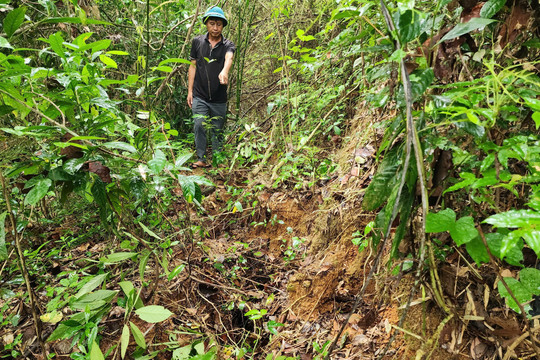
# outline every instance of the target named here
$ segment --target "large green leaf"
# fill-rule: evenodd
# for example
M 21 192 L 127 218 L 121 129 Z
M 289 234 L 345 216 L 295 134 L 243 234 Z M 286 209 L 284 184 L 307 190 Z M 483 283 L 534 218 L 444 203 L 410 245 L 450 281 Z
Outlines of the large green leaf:
M 540 225 L 540 212 L 532 210 L 511 210 L 506 212 L 493 215 L 487 218 L 484 222 L 492 225 L 496 227 L 514 228 L 527 227 L 531 225 Z
M 143 320 L 150 323 L 155 323 L 163 321 L 170 317 L 173 314 L 170 311 L 162 306 L 156 305 L 149 305 L 135 310 L 135 313 Z
M 191 359 L 190 352 L 191 354 L 192 349 L 192 345 L 190 344 L 174 350 L 172 355 L 172 359 L 175 360 L 187 360 Z
M 532 292 L 527 289 L 524 285 L 517 280 L 513 278 L 506 277 L 505 280 L 508 286 L 514 295 L 518 302 L 520 302 L 522 305 L 532 299 Z M 502 283 L 502 281 L 498 281 L 498 289 L 501 296 L 506 299 L 506 303 L 513 311 L 520 313 L 520 309 L 517 303 L 513 299 L 508 292 Z M 530 307 L 528 304 L 525 308 Z
M 111 58 L 103 54 L 99 56 L 100 60 L 109 68 L 118 68 L 118 66 L 116 62 Z
M 13 49 L 13 48 L 9 42 L 8 41 L 8 40 L 3 37 L 0 36 L 0 48 L 6 48 Z
M 484 27 L 496 21 L 492 19 L 478 18 L 472 18 L 469 22 L 465 23 L 461 23 L 457 25 L 444 36 L 438 43 L 448 40 L 450 40 L 463 35 Z
M 157 149 L 154 154 L 154 155 L 153 159 L 148 162 L 148 166 L 150 170 L 151 171 L 155 174 L 159 174 L 164 168 L 167 163 L 167 160 L 165 155 L 161 150 Z
M 532 294 L 536 295 L 540 295 L 540 270 L 533 268 L 527 268 L 520 271 L 520 281 Z
M 75 309 L 84 310 L 88 307 L 90 310 L 94 310 L 108 304 L 117 293 L 117 291 L 109 290 L 98 290 L 92 293 L 86 294 L 75 300 L 71 302 L 70 306 Z
M 513 245 L 507 252 L 506 255 L 502 256 L 501 253 L 502 244 L 505 236 L 499 233 L 489 233 L 485 235 L 488 246 L 492 254 L 497 257 L 505 260 L 509 264 L 514 266 L 523 267 L 521 263 L 523 260 L 523 254 L 522 250 L 523 246 L 523 242 L 519 238 L 514 247 Z
M 487 263 L 490 261 L 490 257 L 480 236 L 478 236 L 466 243 L 466 249 L 469 254 L 478 266 L 481 266 L 482 263 Z
M 109 273 L 103 273 L 105 274 L 100 274 L 93 277 L 86 283 L 82 286 L 78 293 L 74 297 L 79 298 L 83 296 L 92 291 L 102 284 L 102 283 L 106 278 L 108 274 Z
M 121 262 L 134 257 L 139 253 L 131 252 L 116 252 L 118 253 L 113 253 L 101 258 L 100 257 L 100 262 L 104 263 L 105 264 L 113 264 Z
M 0 261 L 6 260 L 8 256 L 7 248 L 5 242 L 5 220 L 7 216 L 7 212 L 4 212 L 0 214 Z
M 129 144 L 124 142 L 117 141 L 115 142 L 109 142 L 102 144 L 102 146 L 113 149 L 123 150 L 128 152 L 133 153 L 137 152 L 136 148 Z
M 63 44 L 64 40 L 62 37 L 60 32 L 56 32 L 58 33 L 52 34 L 49 37 L 49 41 L 48 41 L 51 46 L 52 50 L 59 56 L 64 59 L 66 58 L 65 55 Z
M 92 347 L 90 353 L 90 360 L 105 360 L 104 356 L 98 344 L 94 341 L 92 344 Z
M 483 6 L 481 10 L 480 11 L 480 17 L 488 19 L 491 18 L 503 8 L 506 3 L 506 0 L 488 0 Z
M 134 323 L 130 322 L 130 326 L 132 331 L 133 336 L 137 345 L 144 349 L 146 349 L 147 346 L 145 340 L 144 335 L 141 331 Z
M 478 236 L 478 232 L 475 226 L 473 218 L 469 216 L 463 217 L 456 221 L 454 225 L 450 230 L 450 234 L 452 238 L 458 246 L 467 243 L 473 239 Z
M 398 169 L 400 164 L 397 155 L 398 151 L 392 151 L 387 154 L 380 167 L 377 173 L 373 178 L 366 191 L 363 199 L 362 206 L 368 211 L 372 211 L 378 208 L 387 200 L 390 195 L 392 190 L 397 183 L 399 176 Z
M 129 343 L 130 335 L 129 326 L 128 328 L 127 324 L 124 324 L 121 336 L 121 357 L 123 360 L 126 354 Z
M 449 231 L 453 228 L 456 221 L 456 214 L 452 209 L 448 208 L 435 213 L 429 212 L 426 217 L 426 233 L 435 233 Z
M 159 63 L 159 66 L 162 66 L 169 63 L 180 63 L 184 64 L 191 65 L 191 61 L 186 59 L 178 58 L 171 58 L 164 60 Z
M 502 237 L 500 252 L 500 258 L 504 258 L 514 247 L 522 241 L 522 231 L 518 230 L 506 234 L 503 238 Z
M 540 256 L 540 230 L 539 230 L 532 228 L 528 228 L 530 229 L 525 229 L 523 234 L 522 235 L 522 236 L 527 244 L 537 255 L 538 256 Z
M 43 178 L 38 180 L 34 187 L 29 191 L 24 200 L 24 204 L 32 206 L 36 205 L 47 193 L 52 184 L 52 180 L 48 178 Z
M 404 45 L 419 36 L 422 30 L 422 23 L 420 15 L 417 11 L 409 9 L 400 14 L 399 13 L 399 17 L 395 23 L 398 31 L 401 43 Z
M 23 6 L 18 8 L 17 8 L 8 13 L 3 22 L 3 28 L 8 38 L 10 38 L 15 32 L 21 26 L 24 21 L 27 7 Z
M 128 298 L 131 301 L 130 306 L 133 306 L 133 302 L 135 302 L 134 307 L 137 309 L 143 307 L 144 305 L 140 296 L 138 296 L 137 292 L 133 285 L 131 281 L 123 281 L 119 283 L 119 284 L 124 293 Z M 135 300 L 136 297 L 136 302 Z
M 178 169 L 184 166 L 184 165 L 192 156 L 192 154 L 190 153 L 185 153 L 187 154 L 178 155 L 176 158 L 175 164 L 175 168 Z

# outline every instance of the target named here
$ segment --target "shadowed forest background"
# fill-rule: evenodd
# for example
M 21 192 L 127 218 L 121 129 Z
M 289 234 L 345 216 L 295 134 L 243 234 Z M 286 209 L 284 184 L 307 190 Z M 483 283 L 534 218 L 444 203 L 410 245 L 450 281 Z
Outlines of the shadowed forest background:
M 0 359 L 266 359 L 540 359 L 540 77 L 539 1 L 535 0 L 384 1 L 380 0 L 226 1 L 215 4 L 191 0 L 150 1 L 0 0 L 0 186 Z M 191 38 L 206 31 L 200 17 L 211 4 L 224 8 L 229 20 L 223 34 L 237 45 L 229 81 L 229 111 L 224 152 L 213 157 L 211 169 L 189 169 L 194 156 L 191 111 L 186 102 Z

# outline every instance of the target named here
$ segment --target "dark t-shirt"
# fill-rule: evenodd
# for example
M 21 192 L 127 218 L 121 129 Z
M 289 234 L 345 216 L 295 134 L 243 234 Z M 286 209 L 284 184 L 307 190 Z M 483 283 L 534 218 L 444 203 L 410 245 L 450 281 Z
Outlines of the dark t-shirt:
M 220 84 L 218 76 L 223 69 L 225 61 L 225 54 L 229 52 L 234 53 L 236 48 L 233 42 L 227 39 L 222 36 L 222 39 L 213 49 L 208 39 L 208 34 L 195 37 L 192 41 L 192 46 L 190 56 L 191 60 L 196 60 L 196 71 L 193 88 L 193 96 L 197 97 L 209 102 L 219 103 L 223 103 L 227 102 L 227 85 Z

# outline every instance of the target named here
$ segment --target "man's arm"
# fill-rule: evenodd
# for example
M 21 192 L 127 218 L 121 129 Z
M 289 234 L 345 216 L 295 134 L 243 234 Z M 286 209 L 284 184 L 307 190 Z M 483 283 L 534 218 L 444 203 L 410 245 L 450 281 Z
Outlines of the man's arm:
M 191 64 L 188 70 L 188 90 L 187 101 L 188 105 L 191 109 L 192 105 L 193 99 L 193 90 L 194 82 L 196 71 L 196 60 L 192 59 L 194 60 L 191 60 Z
M 231 67 L 233 63 L 233 57 L 234 53 L 232 52 L 227 52 L 225 55 L 225 60 L 223 69 L 218 76 L 220 83 L 224 85 L 228 84 L 228 74 Z

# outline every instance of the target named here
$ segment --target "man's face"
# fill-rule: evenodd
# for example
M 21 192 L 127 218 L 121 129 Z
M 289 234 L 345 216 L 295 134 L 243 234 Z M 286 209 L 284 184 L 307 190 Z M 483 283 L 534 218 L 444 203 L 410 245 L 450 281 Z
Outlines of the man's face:
M 207 29 L 209 34 L 213 37 L 218 37 L 221 35 L 223 28 L 223 21 L 221 20 L 209 19 L 206 23 Z

